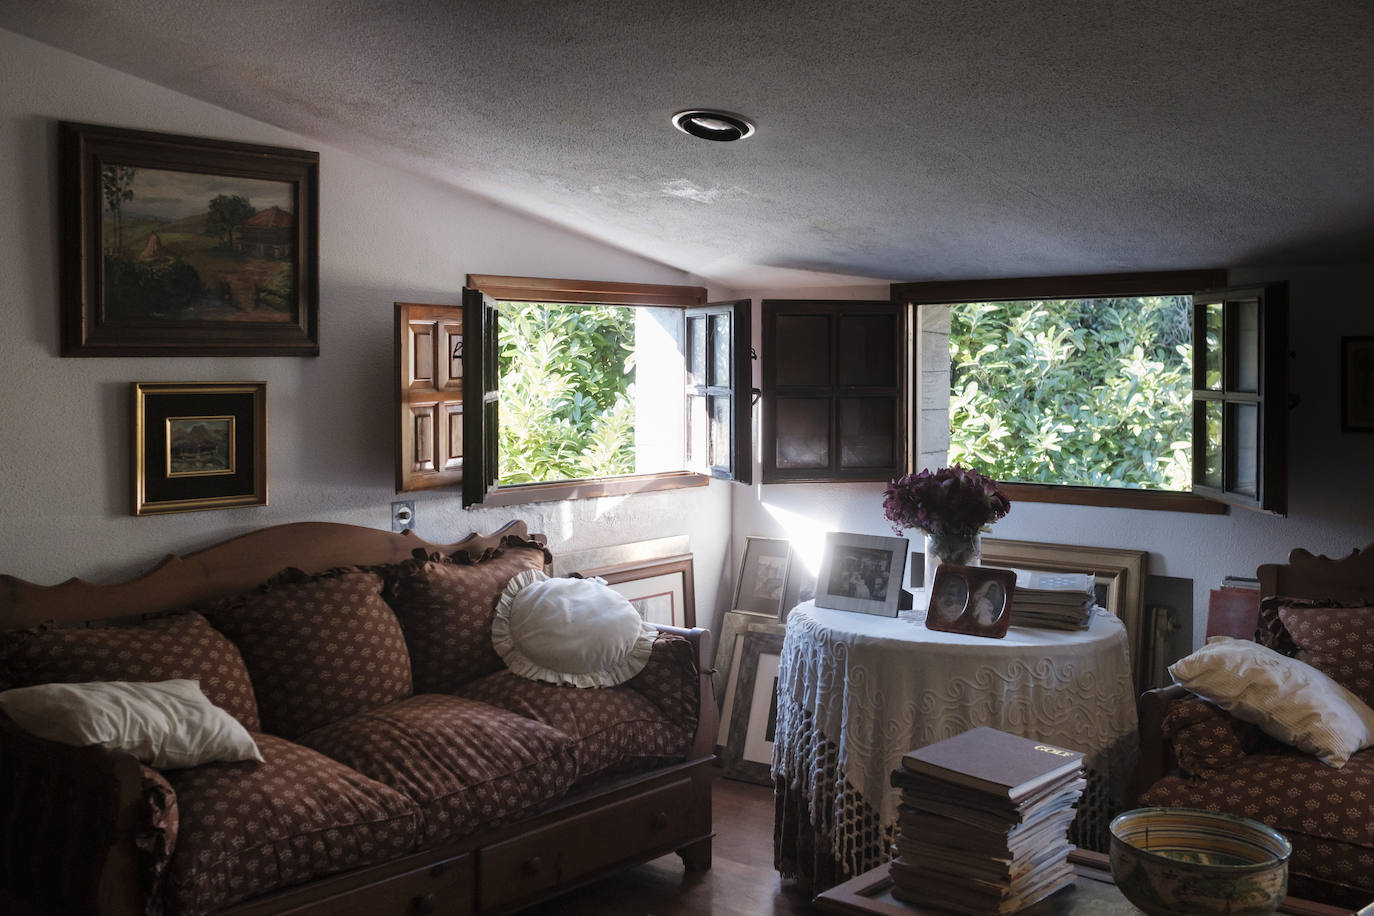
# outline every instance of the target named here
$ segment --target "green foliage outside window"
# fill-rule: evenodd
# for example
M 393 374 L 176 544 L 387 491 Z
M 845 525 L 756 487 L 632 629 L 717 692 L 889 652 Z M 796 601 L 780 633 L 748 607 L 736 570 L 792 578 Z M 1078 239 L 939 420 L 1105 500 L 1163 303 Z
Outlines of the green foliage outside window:
M 973 467 L 1002 481 L 1185 491 L 1191 488 L 1191 297 L 1173 296 L 972 303 L 951 306 L 950 464 Z
M 633 384 L 635 322 L 633 307 L 504 302 L 500 304 L 499 353 L 500 394 L 499 481 L 503 485 L 631 474 L 635 469 Z

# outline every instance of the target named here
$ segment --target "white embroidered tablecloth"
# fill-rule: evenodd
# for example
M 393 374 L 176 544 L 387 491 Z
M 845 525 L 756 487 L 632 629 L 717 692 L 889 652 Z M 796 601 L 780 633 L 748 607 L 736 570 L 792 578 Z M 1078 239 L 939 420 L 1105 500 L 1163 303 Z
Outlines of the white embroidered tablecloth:
M 1080 845 L 1100 846 L 1131 770 L 1137 745 L 1135 698 L 1124 624 L 1105 610 L 1096 609 L 1087 631 L 1066 631 L 1013 627 L 999 640 L 929 630 L 924 626 L 925 610 L 905 611 L 893 618 L 820 608 L 809 601 L 790 611 L 780 662 L 773 774 L 780 794 L 795 793 L 805 801 L 818 828 L 817 846 L 827 841 L 841 877 L 857 875 L 887 860 L 900 797 L 888 780 L 905 752 L 982 724 L 1086 753 L 1089 781 L 1074 828 Z M 805 869 L 779 850 L 778 867 L 785 873 Z M 814 875 L 796 874 L 807 884 Z

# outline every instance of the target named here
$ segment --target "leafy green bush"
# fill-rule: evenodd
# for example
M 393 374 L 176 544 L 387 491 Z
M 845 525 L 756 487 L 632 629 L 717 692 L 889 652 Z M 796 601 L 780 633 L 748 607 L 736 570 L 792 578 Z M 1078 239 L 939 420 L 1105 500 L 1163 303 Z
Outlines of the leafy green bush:
M 974 467 L 997 480 L 1184 491 L 1191 487 L 1191 330 L 1189 297 L 1138 297 L 1114 299 L 968 303 L 951 306 L 950 463 Z
M 163 256 L 144 261 L 106 252 L 104 256 L 104 308 L 106 317 L 112 319 L 173 318 L 192 304 L 202 289 L 200 275 L 189 263 L 179 257 Z
M 513 484 L 629 474 L 635 471 L 634 412 L 631 385 L 634 362 L 635 317 L 633 307 L 504 303 L 500 303 L 499 354 L 500 392 L 499 483 Z

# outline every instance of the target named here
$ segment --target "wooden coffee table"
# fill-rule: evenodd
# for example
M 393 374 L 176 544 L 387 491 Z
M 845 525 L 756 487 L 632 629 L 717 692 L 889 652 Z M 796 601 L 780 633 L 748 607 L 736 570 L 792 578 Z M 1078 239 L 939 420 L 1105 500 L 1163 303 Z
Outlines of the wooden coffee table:
M 1074 885 L 1023 911 L 1018 916 L 1131 916 L 1140 912 L 1124 898 L 1114 885 L 1106 855 L 1078 849 L 1069 856 L 1078 874 Z M 814 901 L 821 912 L 854 916 L 914 916 L 920 914 L 939 916 L 940 911 L 916 907 L 897 900 L 889 893 L 892 885 L 887 863 L 820 894 Z M 1374 912 L 1373 906 L 1359 912 L 1289 897 L 1285 899 L 1278 912 L 1295 916 L 1358 916 Z

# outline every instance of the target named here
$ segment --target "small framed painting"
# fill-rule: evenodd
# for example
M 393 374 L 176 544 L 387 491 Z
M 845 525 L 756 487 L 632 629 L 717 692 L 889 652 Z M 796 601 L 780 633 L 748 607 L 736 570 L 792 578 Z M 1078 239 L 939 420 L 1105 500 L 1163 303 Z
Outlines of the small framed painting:
M 61 160 L 61 356 L 319 355 L 318 304 L 318 156 L 316 152 L 64 122 L 59 125 Z
M 775 634 L 746 632 L 738 664 L 739 673 L 732 707 L 728 737 L 723 756 L 724 775 L 728 777 L 772 786 L 771 767 L 777 723 L 778 699 L 778 671 L 784 636 Z
M 832 532 L 828 531 L 816 588 L 815 604 L 819 607 L 847 610 L 893 617 L 897 615 L 909 541 L 903 538 Z
M 790 543 L 787 539 L 752 536 L 748 536 L 737 577 L 732 609 L 762 613 L 781 618 L 787 586 L 791 554 Z
M 934 576 L 926 619 L 928 629 L 992 638 L 1004 638 L 1010 625 L 1010 614 L 1016 578 L 1014 570 L 946 564 L 939 565 Z
M 1342 430 L 1349 432 L 1374 432 L 1374 336 L 1342 337 L 1342 395 L 1341 400 Z
M 578 571 L 585 577 L 598 577 L 606 581 L 609 587 L 626 597 L 647 622 L 683 628 L 695 627 L 693 560 L 691 554 Z
M 267 426 L 265 382 L 216 382 L 208 383 L 135 383 L 133 387 L 134 411 L 134 515 L 145 515 L 262 505 L 267 504 Z

